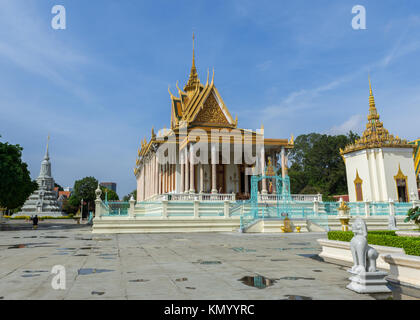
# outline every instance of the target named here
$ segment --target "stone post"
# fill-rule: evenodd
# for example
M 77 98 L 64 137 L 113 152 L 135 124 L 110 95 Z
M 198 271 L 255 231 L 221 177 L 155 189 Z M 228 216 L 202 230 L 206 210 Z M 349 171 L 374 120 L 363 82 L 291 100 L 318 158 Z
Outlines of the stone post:
M 411 195 L 412 208 L 415 208 L 416 206 L 417 201 L 416 200 L 416 196 L 413 190 L 410 195 Z
M 397 230 L 395 212 L 395 207 L 394 202 L 390 197 L 389 202 L 389 214 L 388 229 L 391 230 Z
M 388 202 L 389 206 L 389 215 L 391 216 L 395 216 L 395 206 L 394 201 L 390 198 Z
M 166 196 L 164 200 L 162 200 L 162 218 L 164 219 L 168 219 L 168 215 L 167 211 L 168 207 L 168 198 L 167 200 Z
M 226 218 L 226 219 L 230 217 L 230 207 L 229 203 L 230 204 L 229 200 L 225 200 L 224 203 L 224 218 Z
M 316 216 L 317 215 L 319 214 L 319 202 L 317 198 L 314 198 L 313 205 L 313 210 Z
M 197 199 L 195 199 L 194 202 L 194 219 L 198 219 L 199 217 L 199 209 L 200 201 Z
M 370 215 L 370 201 L 366 200 L 367 201 L 364 201 L 365 212 L 365 216 L 368 218 Z
M 130 218 L 134 218 L 135 216 L 135 205 L 136 201 L 132 195 L 129 201 L 130 204 L 129 213 Z
M 99 184 L 98 182 L 98 186 L 96 190 L 95 191 L 96 196 L 95 203 L 95 218 L 101 219 L 102 213 L 102 202 L 101 197 L 102 191 L 100 188 Z

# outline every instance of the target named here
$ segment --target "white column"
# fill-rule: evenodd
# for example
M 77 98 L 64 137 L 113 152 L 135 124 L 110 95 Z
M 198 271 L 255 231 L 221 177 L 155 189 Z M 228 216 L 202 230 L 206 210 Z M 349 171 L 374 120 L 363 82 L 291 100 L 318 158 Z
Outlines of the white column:
M 161 194 L 162 192 L 162 179 L 161 175 L 162 171 L 162 167 L 158 162 L 158 194 Z
M 263 146 L 261 149 L 261 164 L 262 174 L 264 177 L 265 173 L 265 150 Z M 267 194 L 267 182 L 265 178 L 263 178 L 262 181 L 262 194 Z
M 247 166 L 245 166 L 244 169 L 244 190 L 245 194 L 249 194 L 249 187 L 248 183 L 249 181 L 249 176 L 247 174 Z
M 200 163 L 200 193 L 203 193 L 204 191 L 204 164 Z
M 215 194 L 219 191 L 217 191 L 216 180 L 216 150 L 214 145 L 212 145 L 211 148 L 211 174 L 212 188 L 211 193 Z
M 189 165 L 188 150 L 188 146 L 186 146 L 185 149 L 185 183 L 185 193 L 188 193 L 189 191 Z
M 180 182 L 180 193 L 184 192 L 185 188 L 184 187 L 185 171 L 184 169 L 185 167 L 183 161 L 184 163 L 184 153 L 181 153 L 180 156 L 181 175 Z
M 191 145 L 190 150 L 190 189 L 190 193 L 195 193 L 194 184 L 195 186 L 194 179 L 195 178 L 194 171 L 194 147 L 195 146 Z

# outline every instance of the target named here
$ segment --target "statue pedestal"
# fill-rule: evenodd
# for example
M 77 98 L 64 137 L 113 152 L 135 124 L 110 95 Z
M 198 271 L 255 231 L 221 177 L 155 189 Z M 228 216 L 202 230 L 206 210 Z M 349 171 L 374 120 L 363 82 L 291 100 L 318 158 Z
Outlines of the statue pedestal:
M 371 272 L 363 272 L 358 274 L 350 270 L 349 268 L 348 272 L 353 275 L 348 279 L 352 281 L 346 288 L 359 293 L 388 293 L 392 291 L 386 286 L 387 282 L 384 278 L 389 274 L 381 271 Z

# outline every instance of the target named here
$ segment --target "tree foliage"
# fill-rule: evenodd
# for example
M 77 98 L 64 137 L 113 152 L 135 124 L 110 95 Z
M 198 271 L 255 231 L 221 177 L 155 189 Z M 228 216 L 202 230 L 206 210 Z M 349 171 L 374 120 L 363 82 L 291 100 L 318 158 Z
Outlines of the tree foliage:
M 29 171 L 26 163 L 22 162 L 21 158 L 23 149 L 20 145 L 13 145 L 0 142 L 0 206 L 9 209 L 14 209 L 22 206 L 28 197 L 38 188 L 38 184 L 34 181 L 31 180 Z
M 127 201 L 131 200 L 130 199 L 132 195 L 134 199 L 137 200 L 137 191 L 135 188 L 132 192 L 127 195 L 123 197 L 123 201 L 127 202 Z
M 295 140 L 295 144 L 289 156 L 289 160 L 291 163 L 289 170 L 289 174 L 291 182 L 291 192 L 296 194 L 303 193 L 309 194 L 320 193 L 327 197 L 333 195 L 347 193 L 346 171 L 344 162 L 338 150 L 344 147 L 360 137 L 351 131 L 346 135 L 339 135 L 333 136 L 324 134 L 312 133 L 298 136 Z

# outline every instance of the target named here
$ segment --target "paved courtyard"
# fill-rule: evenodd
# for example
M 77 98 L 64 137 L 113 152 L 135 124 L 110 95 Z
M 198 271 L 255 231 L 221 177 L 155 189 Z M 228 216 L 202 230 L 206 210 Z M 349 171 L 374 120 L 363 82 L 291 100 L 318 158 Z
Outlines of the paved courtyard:
M 344 287 L 349 283 L 346 268 L 316 260 L 317 255 L 322 250 L 315 239 L 327 237 L 325 233 L 295 234 L 251 234 L 229 233 L 181 234 L 149 234 L 91 235 L 89 226 L 77 225 L 73 222 L 41 222 L 38 230 L 32 230 L 29 223 L 13 221 L 0 230 L 0 299 L 228 299 L 290 299 L 306 297 L 313 299 L 375 299 L 370 296 L 353 293 Z M 51 271 L 54 265 L 63 265 L 66 271 L 66 290 L 54 290 L 51 285 L 54 275 Z M 251 278 L 259 275 L 268 279 L 256 278 Z

